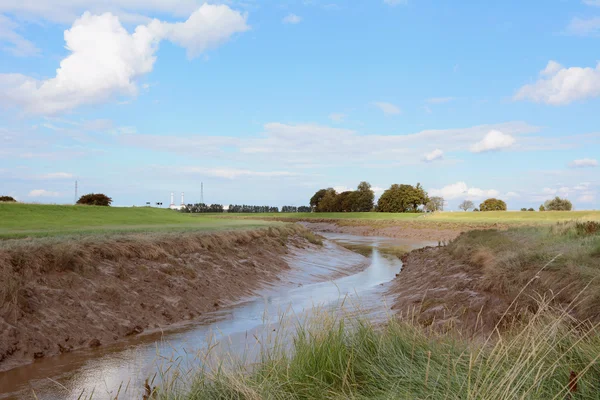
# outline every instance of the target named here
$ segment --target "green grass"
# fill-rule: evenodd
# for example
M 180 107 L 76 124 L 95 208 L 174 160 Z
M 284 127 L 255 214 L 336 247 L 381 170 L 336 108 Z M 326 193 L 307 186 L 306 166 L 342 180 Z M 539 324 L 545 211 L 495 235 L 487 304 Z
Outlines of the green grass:
M 329 314 L 321 314 L 298 328 L 291 351 L 276 347 L 263 352 L 261 361 L 250 370 L 234 361 L 223 361 L 215 367 L 198 371 L 191 381 L 191 390 L 179 386 L 184 375 L 175 372 L 176 379 L 167 379 L 157 391 L 156 398 L 168 400 L 231 399 L 487 399 L 598 399 L 600 391 L 600 339 L 597 326 L 579 324 L 566 314 L 541 303 L 538 312 L 525 324 L 515 326 L 495 340 L 469 342 L 459 337 L 428 332 L 409 320 L 390 319 L 385 327 L 378 327 L 359 319 L 341 319 Z M 576 375 L 577 391 L 571 393 L 569 384 L 572 372 Z
M 195 230 L 210 231 L 241 229 L 247 229 L 271 225 L 277 222 L 251 220 L 218 218 L 214 215 L 194 215 L 180 213 L 172 210 L 142 207 L 134 208 L 57 205 L 22 204 L 0 203 L 0 238 L 40 237 L 61 235 L 122 232 Z
M 425 223 L 432 222 L 448 222 L 482 224 L 493 223 L 551 223 L 570 220 L 593 220 L 600 221 L 600 211 L 579 211 L 531 212 L 512 211 L 472 212 L 451 212 L 447 211 L 427 214 L 419 213 L 381 213 L 373 212 L 361 213 L 357 212 L 345 213 L 341 212 L 307 213 L 295 213 L 225 214 L 220 218 L 261 219 L 278 219 L 282 218 L 307 221 L 320 219 L 378 221 L 416 221 Z

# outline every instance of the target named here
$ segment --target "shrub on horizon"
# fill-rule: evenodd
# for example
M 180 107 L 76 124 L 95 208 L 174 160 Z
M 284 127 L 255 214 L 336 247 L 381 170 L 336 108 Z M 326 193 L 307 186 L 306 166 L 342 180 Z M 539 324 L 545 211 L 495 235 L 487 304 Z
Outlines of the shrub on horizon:
M 96 194 L 92 192 L 91 194 L 87 194 L 80 197 L 76 204 L 83 205 L 106 206 L 110 206 L 112 202 L 112 198 L 111 198 L 106 195 L 101 193 Z
M 506 211 L 507 207 L 506 203 L 502 200 L 493 198 L 490 198 L 481 203 L 479 207 L 480 211 Z
M 0 202 L 16 202 L 16 200 L 11 196 L 0 196 Z

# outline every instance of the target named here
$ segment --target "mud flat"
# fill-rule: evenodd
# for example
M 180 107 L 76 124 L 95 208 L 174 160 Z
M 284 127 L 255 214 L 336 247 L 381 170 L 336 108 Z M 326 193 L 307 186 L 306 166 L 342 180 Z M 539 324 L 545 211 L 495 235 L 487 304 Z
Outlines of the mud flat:
M 298 225 L 247 231 L 208 233 L 131 234 L 105 237 L 92 235 L 68 240 L 60 239 L 8 240 L 0 243 L 0 345 L 0 372 L 35 360 L 87 347 L 96 347 L 114 343 L 122 338 L 163 329 L 177 323 L 194 319 L 205 313 L 213 311 L 280 279 L 280 273 L 290 269 L 285 259 L 287 253 L 299 248 L 318 247 L 318 239 Z

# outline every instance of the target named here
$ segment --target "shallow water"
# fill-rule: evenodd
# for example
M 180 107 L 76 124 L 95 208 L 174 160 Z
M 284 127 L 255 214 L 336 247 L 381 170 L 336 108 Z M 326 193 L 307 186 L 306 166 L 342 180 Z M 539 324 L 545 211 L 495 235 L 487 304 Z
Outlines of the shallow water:
M 119 398 L 142 398 L 144 380 L 158 373 L 154 381 L 159 383 L 161 373 L 176 364 L 180 371 L 196 369 L 201 363 L 204 352 L 210 345 L 212 354 L 228 354 L 252 362 L 265 344 L 274 340 L 288 341 L 298 322 L 321 310 L 335 311 L 344 308 L 344 312 L 357 312 L 372 319 L 383 318 L 389 308 L 384 297 L 384 285 L 395 277 L 403 265 L 397 257 L 385 254 L 387 249 L 403 248 L 408 250 L 432 244 L 389 238 L 352 236 L 343 234 L 324 233 L 328 240 L 320 251 L 294 250 L 288 259 L 293 271 L 285 276 L 280 286 L 267 288 L 257 296 L 232 306 L 205 315 L 200 319 L 176 329 L 137 336 L 110 346 L 76 351 L 41 360 L 0 374 L 0 399 L 33 398 L 33 391 L 38 399 L 75 399 L 79 398 L 112 399 L 119 393 Z M 351 248 L 360 248 L 360 252 L 350 252 L 339 245 Z

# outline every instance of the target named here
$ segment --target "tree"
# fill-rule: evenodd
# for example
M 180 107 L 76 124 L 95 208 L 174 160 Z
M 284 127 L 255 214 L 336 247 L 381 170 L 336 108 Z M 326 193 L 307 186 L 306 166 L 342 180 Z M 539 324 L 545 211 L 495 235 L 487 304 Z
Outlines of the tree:
M 444 203 L 445 202 L 443 198 L 444 197 L 434 196 L 429 198 L 429 200 L 425 205 L 425 210 L 429 212 L 442 211 L 443 211 Z
M 493 198 L 490 198 L 481 203 L 479 207 L 480 211 L 506 211 L 507 207 L 506 203 L 502 200 Z
M 378 212 L 419 212 L 419 206 L 427 204 L 429 201 L 427 194 L 419 184 L 415 187 L 411 185 L 401 184 L 393 184 L 390 188 L 386 190 L 378 200 L 377 209 Z
M 479 212 L 479 209 L 478 208 L 474 208 L 473 211 L 474 212 Z
M 521 208 L 520 212 L 521 211 L 527 211 L 527 208 Z
M 310 202 L 310 206 L 313 211 L 318 211 L 320 201 L 321 201 L 327 192 L 327 189 L 320 189 L 311 197 Z
M 112 199 L 104 194 L 98 193 L 99 194 L 91 193 L 92 194 L 87 194 L 80 197 L 76 204 L 84 205 L 105 206 L 110 206 L 112 202 Z
M 316 211 L 321 212 L 334 212 L 336 208 L 336 200 L 337 194 L 333 188 L 327 188 L 324 195 L 320 200 L 317 207 Z
M 546 201 L 544 204 L 545 210 L 550 211 L 571 211 L 572 209 L 572 203 L 567 199 L 561 199 L 560 197 L 556 196 L 554 199 Z
M 532 208 L 529 208 L 527 211 L 534 212 L 532 211 L 536 211 Z
M 544 205 L 540 205 L 539 210 L 541 212 L 545 211 L 545 209 Z
M 469 211 L 467 210 L 472 209 L 475 207 L 474 203 L 470 200 L 465 200 L 459 205 L 459 209 L 461 209 L 464 211 Z
M 16 202 L 16 201 L 13 197 L 9 196 L 0 196 L 0 202 Z
M 357 194 L 353 198 L 353 204 L 352 211 L 364 212 L 368 212 L 372 210 L 374 205 L 374 193 L 371 186 L 368 182 L 362 181 L 364 182 L 360 182 L 355 193 Z

